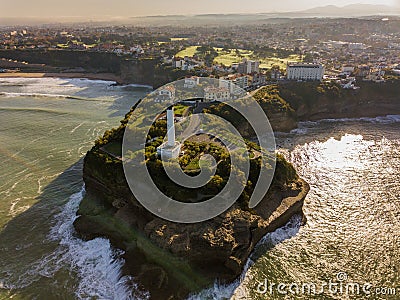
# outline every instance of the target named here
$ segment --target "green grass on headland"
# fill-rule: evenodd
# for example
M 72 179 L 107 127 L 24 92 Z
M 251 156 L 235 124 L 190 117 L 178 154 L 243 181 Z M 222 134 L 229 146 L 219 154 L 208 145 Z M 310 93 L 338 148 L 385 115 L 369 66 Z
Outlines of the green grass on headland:
M 174 112 L 176 116 L 185 116 L 188 112 L 190 108 L 189 106 L 180 104 L 178 104 L 174 106 Z

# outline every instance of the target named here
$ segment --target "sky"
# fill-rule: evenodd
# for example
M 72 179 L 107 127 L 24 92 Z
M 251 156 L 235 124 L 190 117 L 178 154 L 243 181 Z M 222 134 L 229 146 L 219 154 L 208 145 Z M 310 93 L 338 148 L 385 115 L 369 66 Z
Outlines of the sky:
M 376 4 L 381 4 L 400 7 L 400 0 L 288 0 L 279 1 L 273 0 L 176 0 L 151 0 L 147 1 L 139 0 L 27 0 L 0 0 L 0 18 L 9 17 L 13 18 L 34 17 L 48 18 L 67 17 L 84 17 L 93 18 L 105 16 L 122 17 L 128 17 L 154 15 L 189 14 L 220 13 L 253 13 L 297 11 L 319 6 L 332 5 L 342 6 L 355 3 Z

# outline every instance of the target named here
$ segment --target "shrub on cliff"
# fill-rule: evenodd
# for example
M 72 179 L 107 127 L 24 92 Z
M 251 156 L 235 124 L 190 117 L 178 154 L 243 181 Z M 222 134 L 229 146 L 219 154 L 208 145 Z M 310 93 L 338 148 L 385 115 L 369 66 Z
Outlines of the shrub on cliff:
M 295 169 L 292 164 L 287 161 L 281 154 L 277 154 L 276 159 L 276 170 L 274 175 L 273 184 L 274 185 L 280 186 L 284 186 L 288 185 L 292 182 L 296 181 L 299 178 L 297 173 Z
M 269 119 L 278 118 L 280 121 L 287 120 L 296 120 L 295 112 L 287 102 L 281 97 L 278 87 L 274 85 L 272 86 L 267 86 L 257 91 L 253 96 L 259 104 Z M 203 109 L 203 112 L 219 116 L 228 121 L 240 132 L 243 137 L 248 138 L 255 136 L 254 130 L 245 118 L 237 111 L 228 105 L 223 103 L 215 103 L 217 104 L 212 104 L 208 107 Z M 245 100 L 242 105 L 246 105 Z
M 163 165 L 157 154 L 157 148 L 162 142 L 166 134 L 166 121 L 161 119 L 154 122 L 150 130 L 145 150 L 146 164 L 150 173 L 159 189 L 163 192 L 179 201 L 191 201 L 219 193 L 227 183 L 231 170 L 231 158 L 229 152 L 217 142 L 202 142 L 186 141 L 183 146 L 184 154 L 179 159 L 180 166 L 188 176 L 196 176 L 200 173 L 199 158 L 206 153 L 212 155 L 217 163 L 216 173 L 208 184 L 201 188 L 183 192 L 181 188 L 171 181 L 165 172 Z M 97 140 L 95 146 L 90 152 L 90 157 L 97 156 L 100 164 L 109 165 L 107 173 L 119 173 L 112 175 L 118 178 L 123 177 L 122 163 L 119 159 L 124 132 L 135 106 L 126 114 L 119 127 L 106 131 L 102 137 Z M 267 160 L 261 160 L 259 145 L 247 141 L 247 148 L 250 158 L 250 174 L 243 192 L 239 200 L 242 209 L 248 209 L 248 202 L 257 182 L 262 162 L 270 169 L 271 163 Z M 295 169 L 279 154 L 276 160 L 276 173 L 272 184 L 273 188 L 283 189 L 298 178 Z M 218 112 L 227 120 L 233 120 L 233 125 L 240 127 L 245 120 L 238 112 L 223 104 L 210 106 L 209 111 Z M 276 87 L 270 87 L 262 92 L 259 97 L 260 101 L 271 98 L 276 99 L 279 93 Z M 278 102 L 279 109 L 291 110 L 281 98 Z M 187 199 L 188 194 L 193 195 L 193 199 Z
M 310 107 L 314 105 L 318 102 L 321 97 L 327 97 L 332 99 L 336 99 L 342 96 L 342 89 L 338 83 L 334 82 L 291 82 L 284 85 L 279 85 L 279 93 L 284 100 L 292 106 L 296 111 L 301 105 L 305 105 Z
M 293 112 L 293 110 L 290 105 L 290 104 L 285 101 L 282 97 L 280 93 L 279 86 L 277 85 L 269 85 L 262 88 L 256 91 L 253 95 L 254 99 L 258 102 L 265 112 L 270 112 L 274 113 L 279 112 Z
M 125 131 L 125 129 L 129 121 L 131 116 L 137 105 L 136 103 L 131 109 L 125 116 L 123 120 L 120 121 L 121 125 L 117 128 L 114 128 L 110 130 L 105 131 L 105 132 L 102 137 L 99 137 L 95 142 L 95 147 L 98 148 L 107 144 L 111 142 L 120 142 L 122 143 L 123 136 Z

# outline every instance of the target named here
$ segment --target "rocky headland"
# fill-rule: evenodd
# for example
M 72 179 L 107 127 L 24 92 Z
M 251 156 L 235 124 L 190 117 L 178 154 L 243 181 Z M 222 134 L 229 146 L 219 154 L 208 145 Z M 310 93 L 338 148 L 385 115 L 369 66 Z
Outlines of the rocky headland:
M 116 247 L 125 250 L 125 262 L 124 273 L 134 276 L 143 288 L 150 291 L 151 297 L 155 299 L 183 299 L 190 293 L 208 286 L 216 280 L 223 282 L 231 282 L 240 275 L 249 256 L 261 238 L 266 234 L 286 224 L 291 217 L 297 214 L 302 215 L 303 202 L 309 190 L 308 184 L 298 177 L 293 167 L 278 155 L 275 177 L 272 186 L 260 204 L 254 209 L 250 209 L 239 201 L 228 210 L 214 219 L 196 224 L 179 224 L 166 221 L 155 216 L 142 207 L 132 194 L 125 180 L 122 164 L 117 155 L 111 155 L 106 149 L 111 144 L 120 143 L 127 122 L 125 118 L 120 127 L 107 132 L 86 155 L 84 163 L 84 178 L 86 189 L 86 194 L 80 206 L 74 227 L 83 239 L 90 239 L 101 236 L 109 238 Z M 268 115 L 272 126 L 277 131 L 289 131 L 297 127 L 297 121 L 316 120 L 325 118 L 368 117 L 399 113 L 398 93 L 400 88 L 396 81 L 383 84 L 361 83 L 361 89 L 352 91 L 344 90 L 333 84 L 307 83 L 288 83 L 284 85 L 273 85 L 259 89 L 252 94 Z M 232 122 L 244 136 L 251 138 L 252 132 L 247 123 L 232 113 L 226 114 L 227 107 L 221 104 L 212 104 L 205 107 L 205 111 L 226 117 L 230 116 Z
M 249 181 L 240 199 L 225 212 L 210 220 L 193 224 L 180 224 L 167 221 L 156 216 L 145 209 L 135 198 L 127 184 L 119 154 L 110 152 L 118 150 L 129 116 L 129 112 L 120 127 L 107 132 L 87 154 L 84 160 L 83 176 L 86 189 L 86 194 L 80 206 L 77 219 L 74 224 L 77 231 L 83 239 L 92 239 L 98 237 L 108 237 L 113 245 L 125 251 L 125 261 L 124 273 L 133 276 L 140 286 L 149 291 L 153 299 L 185 299 L 189 293 L 198 291 L 212 284 L 215 280 L 228 283 L 234 281 L 241 273 L 252 251 L 263 236 L 286 224 L 293 215 L 303 215 L 302 211 L 303 203 L 309 190 L 308 184 L 299 177 L 292 165 L 278 154 L 276 161 L 276 171 L 271 187 L 259 205 L 249 210 L 246 200 L 251 192 L 253 184 L 257 182 L 259 172 L 257 159 L 252 159 Z M 203 143 L 198 146 L 205 150 L 208 146 Z M 214 145 L 214 149 L 219 150 L 218 146 Z M 220 159 L 222 165 L 226 162 Z
M 252 211 L 244 209 L 237 203 L 218 217 L 201 223 L 191 224 L 178 224 L 161 219 L 148 212 L 134 197 L 123 179 L 116 170 L 107 168 L 107 163 L 91 151 L 85 159 L 84 174 L 86 194 L 82 202 L 74 226 L 83 239 L 92 239 L 96 237 L 108 237 L 113 245 L 125 251 L 125 262 L 124 273 L 134 276 L 143 288 L 150 291 L 152 299 L 183 299 L 191 292 L 195 292 L 210 285 L 216 280 L 228 283 L 233 281 L 240 275 L 247 260 L 256 245 L 264 235 L 285 225 L 291 217 L 297 214 L 302 215 L 302 206 L 309 189 L 308 184 L 299 178 L 281 189 L 275 188 L 269 192 L 259 205 Z

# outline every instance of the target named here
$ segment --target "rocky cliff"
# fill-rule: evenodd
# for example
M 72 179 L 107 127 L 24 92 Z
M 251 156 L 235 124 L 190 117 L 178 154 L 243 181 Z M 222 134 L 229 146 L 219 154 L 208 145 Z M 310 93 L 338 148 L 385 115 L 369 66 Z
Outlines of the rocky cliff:
M 116 75 L 120 84 L 128 84 L 133 83 L 153 86 L 157 86 L 159 82 L 163 82 L 167 80 L 163 74 L 158 75 L 155 79 L 155 70 L 158 59 L 136 59 L 131 57 L 119 56 L 113 53 L 80 51 L 72 50 L 53 50 L 0 50 L 0 58 L 10 59 L 19 61 L 28 62 L 28 64 L 19 66 L 23 71 L 30 72 L 67 72 L 79 70 L 83 75 L 85 72 L 92 73 L 110 73 Z
M 400 80 L 396 79 L 383 83 L 364 82 L 360 79 L 357 84 L 361 88 L 356 90 L 348 90 L 342 89 L 339 85 L 332 83 L 300 82 L 288 82 L 277 85 L 272 85 L 263 87 L 252 93 L 253 97 L 259 102 L 268 116 L 271 125 L 275 131 L 288 132 L 297 127 L 299 121 L 315 121 L 323 119 L 374 117 L 389 115 L 400 114 Z M 246 125 L 242 125 L 244 134 L 248 133 L 248 129 Z
M 86 194 L 80 206 L 74 226 L 82 238 L 89 239 L 101 236 L 109 238 L 116 247 L 125 250 L 125 262 L 124 273 L 134 276 L 143 288 L 150 291 L 152 299 L 183 299 L 190 293 L 206 287 L 216 280 L 223 282 L 231 282 L 240 275 L 249 256 L 258 242 L 265 234 L 285 225 L 294 214 L 302 214 L 302 205 L 309 189 L 308 184 L 299 178 L 292 166 L 285 161 L 282 157 L 278 157 L 275 177 L 272 187 L 259 205 L 251 210 L 238 202 L 221 215 L 208 221 L 194 224 L 179 224 L 160 219 L 149 212 L 135 199 L 126 182 L 121 161 L 103 150 L 105 146 L 97 144 L 85 157 L 83 176 L 86 188 Z M 121 133 L 118 128 L 112 135 L 119 138 Z
M 400 114 L 400 80 L 394 80 L 383 83 L 364 82 L 358 79 L 357 85 L 361 89 L 353 90 L 345 90 L 335 85 L 330 86 L 316 83 L 290 83 L 279 86 L 280 95 L 294 109 L 298 121 L 313 121 L 332 118 L 348 118 L 371 117 L 383 116 L 390 114 Z
M 166 221 L 154 216 L 141 206 L 129 190 L 124 175 L 121 161 L 108 153 L 98 144 L 85 156 L 84 169 L 84 179 L 87 193 L 80 206 L 75 226 L 79 234 L 86 239 L 102 236 L 108 237 L 115 246 L 125 250 L 125 274 L 133 275 L 143 288 L 149 290 L 153 299 L 184 298 L 191 292 L 196 291 L 209 285 L 216 279 L 225 282 L 231 282 L 240 274 L 247 259 L 257 243 L 264 235 L 283 225 L 295 214 L 302 214 L 302 207 L 309 188 L 306 182 L 298 178 L 291 166 L 282 159 L 278 159 L 275 177 L 279 178 L 256 209 L 251 210 L 236 202 L 229 210 L 214 219 L 198 224 L 178 224 Z M 295 127 L 298 120 L 382 115 L 399 113 L 399 86 L 395 81 L 383 84 L 361 83 L 361 90 L 350 91 L 342 90 L 336 85 L 327 85 L 316 83 L 291 83 L 261 89 L 255 97 L 269 116 L 272 126 L 277 130 L 287 131 Z M 108 136 L 115 136 L 117 140 L 121 140 L 125 122 L 121 126 L 103 137 L 103 145 L 109 143 Z M 231 119 L 238 124 L 242 133 L 251 137 L 251 132 L 236 115 L 229 112 Z M 227 108 L 222 105 L 206 107 L 210 112 L 224 116 Z

